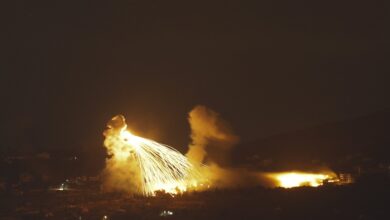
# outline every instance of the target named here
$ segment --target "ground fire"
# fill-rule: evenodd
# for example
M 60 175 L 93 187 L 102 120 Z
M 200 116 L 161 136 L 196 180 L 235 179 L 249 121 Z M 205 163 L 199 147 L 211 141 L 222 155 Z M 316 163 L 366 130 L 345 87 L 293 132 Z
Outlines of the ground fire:
M 315 173 L 295 172 L 282 172 L 280 173 L 275 173 L 267 174 L 267 176 L 274 180 L 276 182 L 276 186 L 278 187 L 287 188 L 291 188 L 295 187 L 306 186 L 317 187 L 323 185 L 326 181 L 329 182 L 337 182 L 339 181 L 337 177 L 337 175 L 332 172 Z

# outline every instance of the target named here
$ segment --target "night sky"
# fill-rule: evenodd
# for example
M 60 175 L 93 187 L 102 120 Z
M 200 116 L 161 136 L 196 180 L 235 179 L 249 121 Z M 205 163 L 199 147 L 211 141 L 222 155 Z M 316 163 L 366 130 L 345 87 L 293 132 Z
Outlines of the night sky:
M 186 114 L 197 104 L 203 104 L 220 113 L 232 126 L 243 142 L 324 123 L 351 118 L 376 112 L 390 107 L 389 97 L 390 89 L 388 85 L 390 40 L 389 21 L 389 5 L 386 0 L 290 1 L 261 0 L 253 1 L 78 1 L 25 1 L 17 0 L 2 6 L 0 79 L 1 109 L 1 148 L 54 148 L 101 147 L 102 135 L 106 122 L 113 116 L 120 113 L 126 116 L 130 127 L 139 133 L 185 151 L 189 140 L 189 127 Z

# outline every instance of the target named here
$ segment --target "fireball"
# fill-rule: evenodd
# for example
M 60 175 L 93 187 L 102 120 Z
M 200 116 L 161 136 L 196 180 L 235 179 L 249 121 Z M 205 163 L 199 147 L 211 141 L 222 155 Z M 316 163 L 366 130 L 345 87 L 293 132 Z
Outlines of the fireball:
M 274 173 L 268 174 L 268 178 L 269 177 L 275 181 L 277 187 L 288 188 L 298 187 L 302 186 L 306 186 L 317 187 L 322 185 L 326 181 L 335 181 L 336 176 L 332 173 L 326 173 L 328 172 L 320 173 L 314 173 L 294 172 L 284 172 L 280 173 Z

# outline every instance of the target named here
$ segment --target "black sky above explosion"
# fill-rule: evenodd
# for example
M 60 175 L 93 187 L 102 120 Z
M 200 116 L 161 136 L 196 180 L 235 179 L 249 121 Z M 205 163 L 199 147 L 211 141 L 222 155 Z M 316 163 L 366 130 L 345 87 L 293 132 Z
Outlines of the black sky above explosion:
M 271 1 L 218 1 L 204 3 L 183 1 L 139 3 L 127 2 L 82 3 L 69 1 L 58 3 L 51 1 L 17 1 L 3 7 L 6 25 L 2 27 L 2 52 L 0 82 L 0 92 L 2 97 L 1 120 L 1 131 L 4 146 L 14 145 L 32 147 L 64 147 L 96 144 L 100 147 L 102 126 L 113 115 L 120 113 L 126 114 L 129 125 L 146 136 L 176 147 L 184 152 L 188 142 L 189 128 L 184 116 L 195 104 L 203 104 L 221 113 L 233 126 L 243 142 L 326 122 L 340 120 L 370 113 L 390 107 L 389 101 L 388 72 L 389 30 L 385 21 L 389 19 L 383 1 L 327 1 L 323 3 L 299 0 L 279 2 Z

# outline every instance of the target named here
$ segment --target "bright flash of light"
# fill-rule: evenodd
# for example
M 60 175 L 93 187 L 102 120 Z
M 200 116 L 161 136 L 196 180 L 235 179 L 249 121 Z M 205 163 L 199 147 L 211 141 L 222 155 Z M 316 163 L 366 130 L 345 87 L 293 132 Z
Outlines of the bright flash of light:
M 171 194 L 175 194 L 186 191 L 193 184 L 197 184 L 193 180 L 197 173 L 186 157 L 172 147 L 156 142 L 152 140 L 137 136 L 128 131 L 123 116 L 118 119 L 118 116 L 113 118 L 113 120 L 122 120 L 121 127 L 117 132 L 108 132 L 106 135 L 106 141 L 109 140 L 110 152 L 114 160 L 120 161 L 135 160 L 139 168 L 141 179 L 141 189 L 143 194 L 147 196 L 153 196 L 158 191 L 162 191 Z
M 270 177 L 276 182 L 276 186 L 284 188 L 290 188 L 302 186 L 306 186 L 317 187 L 323 184 L 325 180 L 335 181 L 336 176 L 330 173 L 314 173 L 292 172 L 284 172 L 282 173 L 274 173 L 267 175 Z

